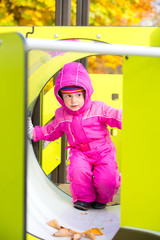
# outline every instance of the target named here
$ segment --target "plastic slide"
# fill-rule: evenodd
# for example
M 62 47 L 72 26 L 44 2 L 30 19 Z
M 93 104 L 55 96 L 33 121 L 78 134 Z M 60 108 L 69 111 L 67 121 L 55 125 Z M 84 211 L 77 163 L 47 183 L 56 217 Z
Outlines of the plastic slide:
M 86 212 L 78 210 L 74 208 L 72 202 L 72 198 L 56 187 L 44 173 L 37 161 L 35 157 L 31 143 L 28 143 L 28 166 L 27 173 L 28 171 L 27 182 L 27 231 L 28 233 L 41 239 L 50 240 L 56 239 L 58 238 L 51 235 L 57 231 L 46 223 L 53 219 L 57 219 L 60 225 L 71 229 L 79 232 L 83 232 L 94 227 L 99 228 L 105 228 L 101 231 L 105 234 L 102 236 L 98 236 L 98 239 L 108 240 L 112 239 L 118 230 L 120 226 L 120 205 L 113 206 L 109 206 L 104 209 L 100 210 L 90 209 Z M 59 237 L 58 239 L 71 239 L 69 238 L 63 238 Z M 86 213 L 86 215 L 81 214 Z

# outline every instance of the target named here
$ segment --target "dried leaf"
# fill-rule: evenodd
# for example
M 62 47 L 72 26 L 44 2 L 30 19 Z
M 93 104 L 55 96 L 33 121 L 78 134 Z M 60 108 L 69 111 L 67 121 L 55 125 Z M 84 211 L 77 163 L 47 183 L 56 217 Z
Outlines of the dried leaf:
M 57 229 L 58 230 L 62 229 L 61 228 L 61 227 L 56 219 L 53 219 L 47 223 L 48 225 Z
M 120 204 L 119 202 L 111 202 L 106 204 L 108 205 L 107 206 L 121 205 Z
M 60 226 L 62 230 L 63 229 L 67 229 L 68 231 L 69 232 L 73 234 L 77 234 L 80 233 L 72 230 L 73 229 L 66 228 L 62 226 Z
M 104 234 L 100 231 L 101 230 L 97 228 L 93 228 L 92 227 L 91 232 L 97 235 L 102 235 Z
M 103 233 L 99 230 L 104 228 L 93 228 L 86 231 L 82 233 L 77 232 L 72 230 L 73 229 L 66 228 L 62 226 L 61 227 L 56 219 L 54 219 L 47 223 L 47 224 L 52 227 L 56 228 L 58 231 L 51 236 L 60 237 L 71 237 L 71 240 L 80 240 L 84 233 L 85 237 L 89 238 L 93 240 L 95 239 L 95 235 L 103 235 Z
M 104 234 L 100 231 L 101 230 L 97 228 L 94 228 L 90 229 L 83 233 L 85 234 L 89 232 L 90 232 L 97 235 L 102 235 Z
M 79 234 L 75 234 L 72 238 L 71 240 L 77 240 L 81 239 L 82 235 L 83 234 L 77 233 Z
M 95 235 L 91 232 L 86 232 L 85 235 L 86 237 L 91 239 L 94 240 L 95 239 Z
M 87 213 L 80 213 L 80 215 L 87 215 Z
M 71 237 L 74 235 L 70 232 L 65 228 L 64 228 L 62 229 L 61 229 L 52 235 L 52 236 L 59 237 Z
M 69 230 L 67 231 L 73 234 L 80 234 L 80 233 L 67 228 L 65 229 Z

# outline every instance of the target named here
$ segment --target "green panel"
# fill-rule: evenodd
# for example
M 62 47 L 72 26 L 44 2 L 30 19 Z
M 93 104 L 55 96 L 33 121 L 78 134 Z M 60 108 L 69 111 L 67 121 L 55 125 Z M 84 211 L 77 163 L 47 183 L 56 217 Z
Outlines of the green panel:
M 159 204 L 160 194 L 160 150 L 160 130 L 159 126 L 160 114 L 160 58 L 146 57 L 129 57 L 129 59 L 124 61 L 123 102 L 123 131 L 122 154 L 122 185 L 121 194 L 122 192 L 121 201 L 121 226 L 129 226 L 160 231 L 160 208 Z
M 0 204 L 1 208 L 0 219 L 0 238 L 4 240 L 20 240 L 25 239 L 25 97 L 25 53 L 23 40 L 21 36 L 15 33 L 6 34 L 0 34 L 0 39 L 2 42 L 0 45 L 0 71 L 1 87 L 0 102 L 1 116 L 0 120 L 1 132 L 0 144 L 1 148 L 1 162 L 0 173 L 1 191 Z

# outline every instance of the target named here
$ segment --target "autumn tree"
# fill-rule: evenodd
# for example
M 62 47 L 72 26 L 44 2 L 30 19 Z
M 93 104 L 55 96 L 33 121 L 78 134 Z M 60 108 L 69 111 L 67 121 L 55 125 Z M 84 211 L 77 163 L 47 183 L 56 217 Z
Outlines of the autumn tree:
M 55 25 L 55 0 L 1 0 L 0 3 L 0 25 L 10 25 L 29 26 L 38 26 L 51 25 Z
M 143 19 L 148 18 L 154 11 L 153 2 L 155 1 L 147 0 L 120 0 L 122 1 L 116 0 L 110 0 L 102 1 L 104 0 L 95 1 L 97 0 L 92 0 L 90 6 L 90 25 L 97 26 L 105 26 L 107 25 L 114 26 L 139 25 L 140 21 Z
M 154 10 L 152 3 L 156 0 L 105 0 L 90 0 L 89 25 L 94 26 L 107 26 L 105 25 L 115 26 L 138 25 L 142 19 L 148 18 Z M 26 26 L 32 25 L 36 26 L 53 25 L 55 24 L 55 0 L 0 0 L 0 25 L 15 25 Z M 77 0 L 71 0 L 72 10 L 71 25 L 75 25 L 76 11 L 76 4 Z

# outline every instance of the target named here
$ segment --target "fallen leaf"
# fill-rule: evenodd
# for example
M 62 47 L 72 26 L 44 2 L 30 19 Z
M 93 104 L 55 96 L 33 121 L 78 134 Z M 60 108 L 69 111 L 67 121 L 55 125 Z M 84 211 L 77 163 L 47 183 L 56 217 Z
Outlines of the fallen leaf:
M 69 232 L 66 228 L 62 228 L 64 229 L 61 229 L 52 235 L 52 236 L 59 237 L 72 237 L 73 235 L 73 233 Z
M 77 240 L 81 239 L 82 236 L 86 236 L 84 237 L 89 238 L 92 240 L 95 240 L 95 235 L 103 235 L 103 233 L 99 230 L 104 228 L 93 228 L 86 231 L 82 233 L 77 232 L 72 230 L 73 229 L 66 228 L 62 226 L 61 227 L 56 219 L 54 219 L 47 223 L 47 224 L 52 227 L 56 228 L 58 231 L 56 233 L 52 234 L 52 236 L 59 237 L 71 237 L 71 240 Z
M 97 235 L 102 235 L 104 234 L 100 231 L 101 230 L 97 228 L 93 228 L 91 229 L 90 229 L 83 233 L 84 234 L 85 234 L 89 232 L 90 232 Z
M 107 206 L 121 205 L 120 204 L 119 202 L 111 202 L 106 204 L 108 205 Z
M 80 240 L 82 236 L 82 234 L 78 233 L 79 234 L 75 234 L 71 239 L 72 240 Z
M 57 229 L 58 230 L 62 229 L 61 228 L 61 227 L 56 219 L 53 219 L 47 223 L 48 225 Z
M 80 233 L 72 230 L 73 229 L 66 228 L 62 226 L 61 227 L 60 225 L 61 229 L 65 229 L 69 232 L 73 234 L 77 234 Z
M 73 234 L 80 234 L 80 233 L 67 228 L 68 232 L 69 232 Z
M 95 239 L 95 235 L 91 232 L 86 232 L 85 235 L 86 237 L 91 239 L 94 240 Z
M 87 213 L 80 213 L 80 215 L 87 215 Z

